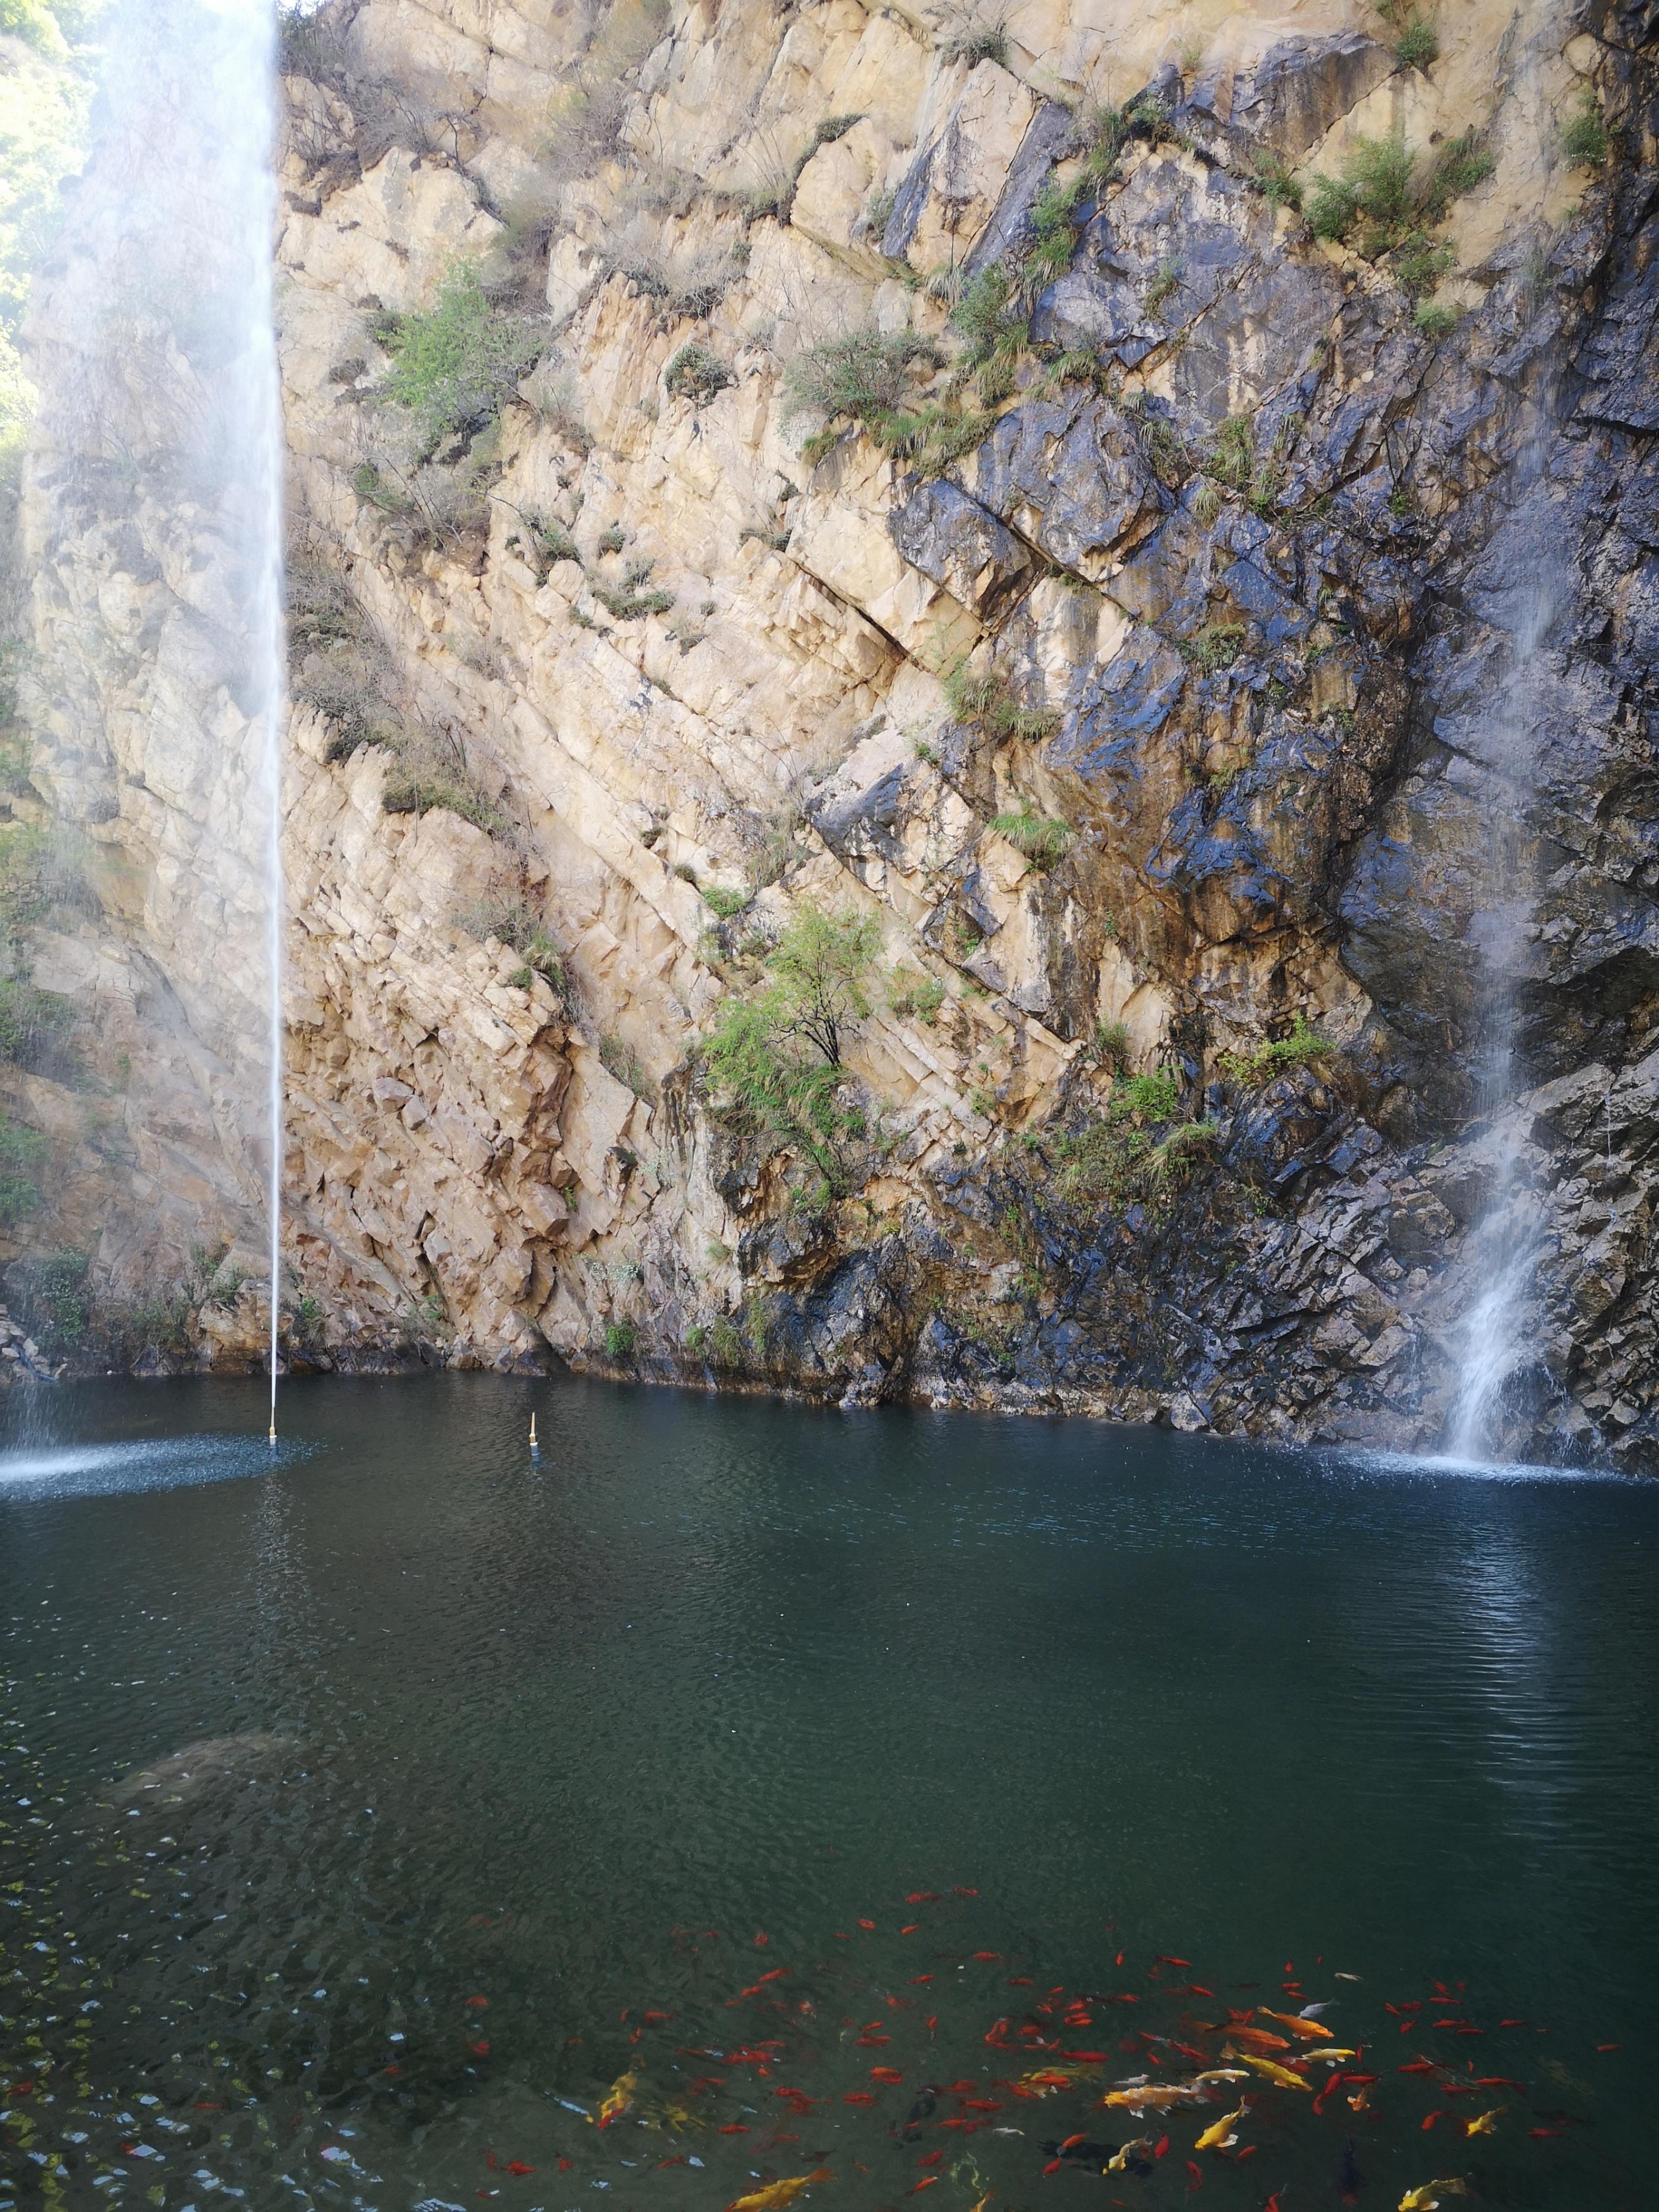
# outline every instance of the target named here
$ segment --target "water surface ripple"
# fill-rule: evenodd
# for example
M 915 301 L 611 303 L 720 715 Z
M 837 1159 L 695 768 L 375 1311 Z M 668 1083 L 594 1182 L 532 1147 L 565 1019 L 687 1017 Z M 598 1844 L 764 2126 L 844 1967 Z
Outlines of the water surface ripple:
M 1249 1449 L 1109 1427 L 888 1412 L 847 1416 L 599 1386 L 441 1376 L 291 1385 L 281 1453 L 264 1448 L 258 1384 L 111 1385 L 64 1401 L 55 1439 L 9 1436 L 0 1458 L 0 2205 L 337 2205 L 630 2206 L 702 2212 L 825 2165 L 803 2209 L 896 2207 L 931 2179 L 936 2212 L 1060 2201 L 1249 2208 L 1336 2204 L 1346 2140 L 1375 2207 L 1437 2175 L 1513 2208 L 1647 2207 L 1656 1975 L 1659 1486 Z M 1234 2013 L 1323 2001 L 1357 2082 L 1314 2100 L 1258 2078 L 1232 2154 L 1195 2151 L 1213 2110 L 1133 2116 L 1099 2106 L 1111 2081 L 1192 2069 L 1162 2035 L 1218 2058 Z M 1115 2144 L 1145 2133 L 1148 2172 L 1085 2177 L 1042 2148 L 1078 2132 Z M 615 2125 L 593 2125 L 608 2088 L 631 2074 Z M 1492 2106 L 1494 2133 L 1466 2138 L 1462 2121 Z

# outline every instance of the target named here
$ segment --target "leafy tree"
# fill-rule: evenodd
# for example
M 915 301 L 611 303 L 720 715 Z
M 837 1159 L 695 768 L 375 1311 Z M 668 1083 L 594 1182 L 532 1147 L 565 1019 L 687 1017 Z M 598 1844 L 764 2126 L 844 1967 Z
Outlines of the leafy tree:
M 714 1082 L 753 1121 L 783 1141 L 800 1144 L 834 1186 L 844 1181 L 837 1149 L 842 1140 L 863 1127 L 861 1116 L 844 1110 L 838 1097 L 845 1034 L 872 1011 L 866 983 L 878 961 L 881 933 L 873 917 L 830 911 L 809 902 L 796 915 L 768 957 L 766 976 L 752 992 L 728 996 L 705 1048 L 705 1062 Z

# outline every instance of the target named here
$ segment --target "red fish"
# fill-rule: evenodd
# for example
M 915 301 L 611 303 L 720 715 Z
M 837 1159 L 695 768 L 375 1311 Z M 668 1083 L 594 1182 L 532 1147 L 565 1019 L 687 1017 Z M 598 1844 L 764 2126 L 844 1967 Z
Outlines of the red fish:
M 980 1893 L 976 1888 L 966 1887 L 960 1886 L 956 1886 L 953 1890 L 954 1894 L 965 1897 L 976 1897 Z
M 719 2131 L 725 2134 L 744 2133 L 750 2131 L 744 2124 L 727 2124 L 721 2126 Z
M 1397 2066 L 1396 2072 L 1411 2075 L 1432 2073 L 1437 2070 L 1437 2063 L 1420 2057 L 1412 2063 Z
M 866 1930 L 873 1930 L 875 1924 L 872 1919 L 860 1918 L 856 1922 L 860 1928 Z
M 1160 1954 L 1155 1962 L 1158 1964 L 1170 1964 L 1182 1968 L 1190 1967 L 1192 1962 L 1186 1959 L 1169 1954 Z
M 465 2001 L 465 2004 L 467 2008 L 485 2008 L 489 2006 L 489 2001 L 486 1996 L 481 1995 L 469 1996 Z
M 939 1901 L 938 1893 L 917 1892 L 908 1894 L 905 1902 L 913 1905 L 924 1902 Z
M 900 2083 L 904 2078 L 901 2070 L 887 2067 L 872 2067 L 870 2070 L 871 2078 L 890 2084 Z
M 754 1947 L 758 1948 L 765 1948 L 769 1942 L 769 1936 L 765 1931 L 757 1932 L 754 1938 Z
M 926 2168 L 935 2166 L 940 2163 L 944 2155 L 943 2150 L 936 2150 L 922 2157 L 918 2162 L 920 2167 Z
M 1193 1984 L 1188 1985 L 1188 1993 L 1198 1995 L 1207 1998 L 1214 1996 L 1215 1993 L 1212 1990 L 1200 1984 Z
M 516 2160 L 509 2162 L 505 2170 L 509 2175 L 520 2178 L 533 2174 L 536 2171 L 535 2166 Z
M 907 1934 L 917 1931 L 921 1923 L 910 1923 L 901 1927 L 900 1934 Z
M 489 2053 L 490 2047 L 489 2040 L 480 2039 L 469 2044 L 467 2047 L 471 2054 L 480 2057 L 487 2057 Z
M 905 2193 L 908 2197 L 914 2197 L 938 2183 L 941 2177 L 934 2173 L 921 2179 Z
M 1543 2128 L 1534 2128 L 1528 2132 L 1531 2139 L 1552 2139 L 1560 2136 L 1564 2131 L 1559 2129 Z
M 994 1961 L 1000 1960 L 1003 1954 L 992 1951 L 980 1950 L 970 1954 L 972 1960 L 978 1961 Z
M 1203 2180 L 1202 2170 L 1193 2160 L 1189 2160 L 1186 2162 L 1189 2178 L 1188 2191 L 1189 2195 L 1201 2187 Z
M 931 1983 L 936 1977 L 932 1973 L 924 1973 L 911 1978 L 911 1985 L 924 1984 Z
M 872 2093 L 861 2092 L 846 2093 L 843 2097 L 843 2102 L 852 2105 L 861 2106 L 872 2106 L 877 2100 Z
M 1046 2165 L 1042 2170 L 1045 2177 L 1059 2172 L 1062 2165 L 1062 2160 L 1058 2156 Z
M 653 2010 L 645 2012 L 643 2018 L 646 2024 L 650 2025 L 664 2024 L 671 2021 L 675 2015 L 661 2011 Z

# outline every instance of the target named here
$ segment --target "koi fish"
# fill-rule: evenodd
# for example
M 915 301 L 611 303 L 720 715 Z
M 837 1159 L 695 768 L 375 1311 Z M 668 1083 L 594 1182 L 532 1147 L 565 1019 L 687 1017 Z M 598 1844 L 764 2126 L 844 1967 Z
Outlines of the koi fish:
M 1107 2163 L 1104 2171 L 1110 2172 L 1128 2171 L 1138 2172 L 1146 2170 L 1145 2154 L 1152 2148 L 1152 2139 L 1142 2137 L 1126 2142 Z
M 1435 2212 L 1441 2198 L 1435 2192 L 1466 2197 L 1469 2192 L 1461 2178 L 1434 2180 L 1407 2191 L 1400 2201 L 1399 2212 Z
M 1245 2065 L 1278 2086 L 1292 2088 L 1306 2093 L 1310 2089 L 1310 2083 L 1301 2075 L 1273 2061 L 1242 2052 L 1241 2057 Z
M 1076 2134 L 1060 2142 L 1046 2142 L 1041 2148 L 1050 2162 L 1045 2172 L 1070 2168 L 1102 2174 L 1112 2172 L 1129 2172 L 1145 2178 L 1152 2169 L 1141 2154 L 1152 2147 L 1146 2138 L 1121 2146 Z
M 1497 2119 L 1508 2107 L 1492 2108 L 1465 2124 L 1465 2136 L 1471 2136 L 1495 2134 Z
M 1235 2127 L 1245 2116 L 1248 2106 L 1243 2102 L 1233 2112 L 1224 2115 L 1202 2133 L 1194 2147 L 1200 2150 L 1213 2150 L 1220 2148 L 1230 2137 Z
M 1193 2076 L 1194 2084 L 1218 2081 L 1234 2081 L 1248 2080 L 1249 2075 L 1242 2068 L 1220 2067 L 1208 2069 Z M 1257 2061 L 1258 2065 L 1270 2066 L 1273 2062 Z
M 1237 2041 L 1249 2044 L 1260 2051 L 1285 2051 L 1291 2047 L 1287 2039 L 1264 2030 L 1235 2024 L 1230 2032 Z
M 597 2124 L 601 2129 L 607 2127 L 630 2108 L 633 2100 L 633 2092 L 637 2086 L 638 2077 L 636 2073 L 629 2071 L 618 2077 L 602 2101 Z
M 1322 2047 L 1304 2054 L 1304 2063 L 1317 2061 L 1329 2064 L 1340 2064 L 1356 2058 L 1360 2054 L 1354 2050 L 1333 2046 L 1328 2049 Z
M 1332 2040 L 1332 2032 L 1322 2025 L 1317 2020 L 1301 2014 L 1287 2014 L 1263 2006 L 1261 2009 L 1265 2017 L 1275 2020 L 1290 2028 L 1293 2035 L 1305 2040 Z
M 1360 1982 L 1363 1978 L 1356 1974 L 1343 1972 L 1340 1970 L 1334 1970 L 1334 1978 L 1353 1983 Z
M 834 2179 L 830 2168 L 821 2166 L 810 2174 L 781 2179 L 734 2200 L 726 2209 L 726 2212 L 781 2212 L 781 2209 L 792 2205 L 798 2196 L 812 2184 Z
M 1138 2112 L 1149 2107 L 1165 2109 L 1176 2106 L 1199 2104 L 1206 2101 L 1204 2093 L 1191 2083 L 1148 2084 L 1107 2092 L 1101 2100 L 1103 2108 L 1125 2109 Z

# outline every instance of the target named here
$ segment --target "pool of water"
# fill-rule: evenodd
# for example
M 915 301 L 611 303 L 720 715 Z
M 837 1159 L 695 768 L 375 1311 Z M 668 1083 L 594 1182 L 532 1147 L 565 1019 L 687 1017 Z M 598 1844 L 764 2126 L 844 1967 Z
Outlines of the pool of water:
M 611 2208 L 714 2212 L 740 2202 L 867 2212 L 937 2191 L 927 2212 L 1087 2205 L 1388 2209 L 1433 2179 L 1509 2208 L 1647 2207 L 1659 1931 L 1659 1486 L 1256 1450 L 1139 1430 L 890 1412 L 848 1416 L 603 1386 L 438 1376 L 293 1384 L 273 1455 L 257 1383 L 119 1384 L 52 1399 L 52 1434 L 23 1434 L 13 1395 L 0 1480 L 0 2208 L 79 2205 Z

